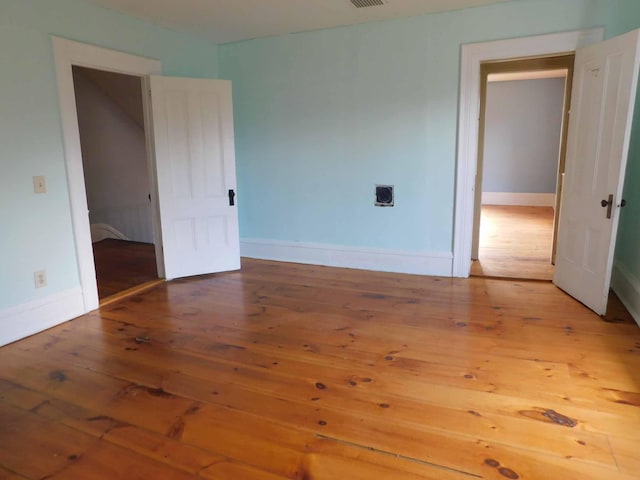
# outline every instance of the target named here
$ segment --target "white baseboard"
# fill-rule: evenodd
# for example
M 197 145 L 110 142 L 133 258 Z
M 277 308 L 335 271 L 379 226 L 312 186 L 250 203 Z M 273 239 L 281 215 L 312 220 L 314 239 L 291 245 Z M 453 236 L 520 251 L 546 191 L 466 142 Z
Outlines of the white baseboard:
M 0 311 L 0 346 L 10 343 L 47 329 L 64 322 L 77 317 L 85 313 L 81 287 L 77 287 L 36 300 Z
M 556 196 L 552 193 L 521 193 L 499 192 L 482 192 L 482 205 L 489 205 L 522 206 L 535 206 L 554 207 Z
M 452 253 L 445 252 L 403 251 L 361 247 L 351 247 L 327 244 L 321 244 L 244 238 L 240 243 L 242 256 L 251 258 L 338 267 L 389 272 L 451 277 L 452 273 Z
M 625 306 L 636 322 L 640 327 L 640 280 L 633 275 L 628 269 L 618 262 L 615 262 L 612 275 L 611 286 L 613 290 Z

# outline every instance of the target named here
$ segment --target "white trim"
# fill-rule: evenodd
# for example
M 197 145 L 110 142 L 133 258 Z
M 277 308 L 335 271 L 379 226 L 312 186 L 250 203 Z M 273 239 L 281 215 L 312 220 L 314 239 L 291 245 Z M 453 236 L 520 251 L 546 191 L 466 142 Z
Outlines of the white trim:
M 612 274 L 611 287 L 623 304 L 625 306 L 636 322 L 640 327 L 640 280 L 636 277 L 623 265 L 615 261 Z
M 241 256 L 252 258 L 337 267 L 390 272 L 451 277 L 452 256 L 450 252 L 403 251 L 362 247 L 354 247 L 325 244 L 244 238 L 240 240 Z
M 555 206 L 556 195 L 553 193 L 523 193 L 501 192 L 482 192 L 482 205 L 494 205 L 517 206 L 528 206 L 551 207 Z
M 42 331 L 84 314 L 84 303 L 81 288 L 77 287 L 72 289 L 48 296 L 31 302 L 8 308 L 0 312 L 0 346 L 7 344 Z
M 601 41 L 604 35 L 603 28 L 589 30 L 569 32 L 466 45 L 462 45 L 462 50 L 458 128 L 458 148 L 455 208 L 453 262 L 453 275 L 459 277 L 468 277 L 470 272 L 473 229 L 475 179 L 477 167 L 478 129 L 480 97 L 480 63 L 484 61 L 557 54 L 574 51 L 579 47 Z
M 155 142 L 151 101 L 150 94 L 151 90 L 150 83 L 150 76 L 145 76 L 142 80 L 143 102 L 143 107 L 145 138 L 151 194 L 151 204 L 152 222 L 154 238 L 155 253 L 157 264 L 157 270 L 158 278 L 166 278 L 164 262 L 164 256 L 163 241 L 160 217 L 159 196 L 158 191 L 156 155 L 155 150 Z M 149 91 L 149 95 L 145 94 Z
M 78 125 L 72 70 L 73 65 L 81 66 L 140 76 L 159 74 L 161 70 L 161 63 L 157 60 L 149 59 L 52 36 L 52 40 L 59 93 L 60 108 L 68 185 L 79 275 L 84 305 L 84 313 L 98 308 L 99 303 L 92 247 Z

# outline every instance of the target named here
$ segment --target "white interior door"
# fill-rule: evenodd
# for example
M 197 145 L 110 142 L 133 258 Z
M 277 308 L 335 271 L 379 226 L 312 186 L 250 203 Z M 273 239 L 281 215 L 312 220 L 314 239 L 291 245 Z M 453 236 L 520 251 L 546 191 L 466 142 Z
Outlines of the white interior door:
M 638 77 L 640 29 L 621 36 L 576 51 L 574 81 L 569 128 L 564 190 L 562 197 L 554 283 L 600 315 L 606 312 L 620 208 L 624 176 L 628 153 Z
M 238 221 L 235 199 L 236 180 L 231 83 L 225 80 L 191 79 L 151 76 L 150 81 L 157 180 L 165 273 L 168 279 L 239 269 L 240 263 Z

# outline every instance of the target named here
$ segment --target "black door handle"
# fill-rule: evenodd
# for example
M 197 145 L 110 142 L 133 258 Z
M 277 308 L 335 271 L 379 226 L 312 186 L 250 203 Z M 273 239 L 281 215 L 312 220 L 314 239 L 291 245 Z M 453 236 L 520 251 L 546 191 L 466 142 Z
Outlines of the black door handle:
M 604 200 L 604 198 L 601 202 L 601 206 L 604 208 L 605 206 L 607 209 L 606 219 L 611 219 L 612 210 L 613 204 L 613 196 L 611 193 L 608 198 L 608 200 Z
M 228 192 L 229 202 L 229 206 L 234 206 L 235 204 L 235 197 L 236 195 L 233 189 L 229 189 Z

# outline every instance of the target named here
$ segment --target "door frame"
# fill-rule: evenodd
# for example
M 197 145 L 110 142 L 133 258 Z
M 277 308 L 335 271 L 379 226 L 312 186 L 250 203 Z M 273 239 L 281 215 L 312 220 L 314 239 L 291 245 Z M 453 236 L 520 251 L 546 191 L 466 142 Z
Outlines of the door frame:
M 489 76 L 493 74 L 521 74 L 530 72 L 541 73 L 552 71 L 564 71 L 564 88 L 563 107 L 560 131 L 560 139 L 556 172 L 556 184 L 552 241 L 551 263 L 555 264 L 555 258 L 560 202 L 562 191 L 562 181 L 566 157 L 566 150 L 570 104 L 571 99 L 575 53 L 549 56 L 535 57 L 514 60 L 483 62 L 481 66 L 481 83 L 478 150 L 477 157 L 477 169 L 475 185 L 473 235 L 472 240 L 472 260 L 478 259 L 482 200 L 482 190 L 484 171 L 484 153 L 486 126 L 487 93 L 489 80 Z
M 78 122 L 72 70 L 74 65 L 141 77 L 142 85 L 147 157 L 152 197 L 152 217 L 159 277 L 164 277 L 164 269 L 158 207 L 155 165 L 150 119 L 150 103 L 148 99 L 148 76 L 161 74 L 162 66 L 159 60 L 142 57 L 53 36 L 51 36 L 58 87 L 65 161 L 77 262 L 84 305 L 84 313 L 97 309 L 99 305 L 97 284 L 91 237 Z
M 458 130 L 458 150 L 454 215 L 453 257 L 452 276 L 466 278 L 470 275 L 475 197 L 475 180 L 478 164 L 479 118 L 480 111 L 480 89 L 481 85 L 480 68 L 482 62 L 506 60 L 526 57 L 555 55 L 574 52 L 578 48 L 601 41 L 604 37 L 604 28 L 585 30 L 463 45 L 461 61 Z

